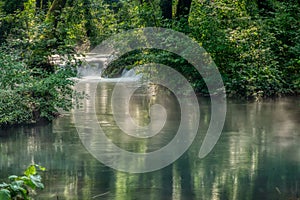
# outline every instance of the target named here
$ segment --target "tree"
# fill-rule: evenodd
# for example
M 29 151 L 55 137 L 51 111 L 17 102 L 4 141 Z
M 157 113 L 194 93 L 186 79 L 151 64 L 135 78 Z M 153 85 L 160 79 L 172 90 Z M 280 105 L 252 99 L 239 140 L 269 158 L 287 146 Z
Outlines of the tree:
M 63 8 L 65 7 L 67 0 L 54 0 L 49 9 L 47 15 L 47 19 L 49 19 L 54 23 L 54 27 L 56 28 L 58 23 L 58 18 L 60 14 L 61 13 Z
M 25 0 L 2 0 L 0 4 L 1 5 L 2 3 L 2 6 L 1 6 L 3 10 L 6 14 L 12 14 L 17 10 L 22 10 L 24 7 L 24 3 L 27 1 Z
M 188 25 L 188 20 L 191 7 L 192 0 L 178 0 L 178 3 L 176 7 L 176 11 L 174 15 L 175 16 L 175 20 L 180 22 L 183 23 L 184 27 L 186 25 Z M 162 13 L 162 17 L 165 19 L 172 19 L 173 17 L 172 0 L 161 0 L 160 2 L 160 6 Z
M 36 8 L 41 9 L 46 9 L 49 1 L 47 0 L 36 0 Z
M 184 23 L 188 23 L 188 19 L 190 11 L 192 0 L 178 0 L 178 2 L 176 10 L 175 18 L 178 20 L 182 21 Z
M 162 17 L 166 19 L 172 19 L 172 0 L 161 0 L 160 3 L 160 5 L 162 13 Z

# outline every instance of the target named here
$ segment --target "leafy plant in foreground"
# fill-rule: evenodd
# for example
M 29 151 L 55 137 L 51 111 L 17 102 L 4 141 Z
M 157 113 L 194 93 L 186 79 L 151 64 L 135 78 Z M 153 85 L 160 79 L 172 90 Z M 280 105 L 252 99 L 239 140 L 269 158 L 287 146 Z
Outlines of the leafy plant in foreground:
M 44 187 L 43 183 L 41 181 L 41 177 L 38 173 L 38 171 L 45 171 L 45 168 L 41 166 L 37 165 L 31 165 L 24 171 L 24 175 L 20 176 L 13 175 L 9 176 L 10 183 L 4 183 L 0 184 L 0 199 L 3 200 L 13 200 L 17 199 L 26 200 L 30 200 L 30 192 L 34 191 L 36 189 L 43 189 Z

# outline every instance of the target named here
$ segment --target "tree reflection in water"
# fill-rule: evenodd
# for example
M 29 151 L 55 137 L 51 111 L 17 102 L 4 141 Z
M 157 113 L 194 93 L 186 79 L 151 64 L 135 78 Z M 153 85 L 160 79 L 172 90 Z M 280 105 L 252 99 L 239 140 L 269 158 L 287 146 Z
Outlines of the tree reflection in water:
M 210 199 L 214 200 L 229 199 L 233 200 L 246 199 L 285 199 L 296 197 L 296 192 L 300 190 L 298 180 L 300 180 L 300 122 L 300 99 L 291 97 L 264 101 L 259 103 L 229 102 L 225 127 L 220 139 L 211 153 L 205 158 L 201 160 L 197 158 L 199 149 L 209 123 L 210 115 L 209 99 L 200 98 L 201 119 L 199 133 L 191 147 L 181 158 L 171 165 L 155 172 L 140 174 L 132 174 L 116 171 L 103 165 L 89 154 L 82 145 L 76 132 L 73 119 L 69 113 L 56 120 L 51 124 L 32 126 L 27 126 L 2 130 L 0 134 L 0 180 L 5 180 L 9 174 L 19 174 L 32 162 L 45 166 L 48 171 L 44 174 L 45 190 L 39 193 L 37 199 L 68 199 L 72 200 L 93 199 L 146 199 L 152 200 L 165 199 Z M 117 128 L 113 118 L 110 103 L 110 99 L 113 83 L 108 83 L 99 85 L 96 104 L 99 122 L 104 128 L 108 136 L 115 144 L 129 151 L 140 152 L 147 152 L 156 150 L 167 144 L 174 136 L 180 120 L 180 111 L 177 100 L 170 94 L 166 95 L 162 94 L 156 95 L 154 102 L 164 104 L 168 111 L 168 121 L 161 133 L 150 139 L 134 139 L 124 134 Z M 141 95 L 138 91 L 131 101 L 130 111 L 136 122 L 142 125 L 149 123 L 148 112 L 150 101 L 148 95 Z

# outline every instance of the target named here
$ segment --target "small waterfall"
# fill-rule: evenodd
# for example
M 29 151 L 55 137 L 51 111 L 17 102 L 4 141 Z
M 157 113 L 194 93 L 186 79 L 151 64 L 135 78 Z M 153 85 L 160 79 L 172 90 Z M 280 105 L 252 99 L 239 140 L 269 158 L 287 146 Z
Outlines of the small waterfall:
M 84 79 L 100 79 L 102 83 L 103 82 L 116 82 L 120 81 L 124 82 L 129 81 L 138 81 L 143 76 L 140 74 L 136 74 L 135 70 L 133 69 L 128 70 L 124 69 L 122 73 L 120 78 L 107 78 L 101 77 L 102 73 L 102 72 L 105 68 L 105 65 L 110 58 L 111 60 L 111 56 L 106 54 L 102 54 L 90 53 L 85 56 L 85 57 L 81 58 L 79 58 L 83 60 L 83 62 L 82 66 L 77 69 L 78 71 L 78 76 Z
M 132 69 L 128 70 L 124 69 L 121 76 L 123 78 L 128 78 L 137 79 L 137 80 L 141 78 L 142 76 L 141 74 L 137 74 L 135 70 L 136 69 Z
M 102 71 L 104 67 L 104 63 L 105 63 L 109 56 L 110 55 L 100 54 L 94 54 L 90 53 L 85 56 L 87 57 L 82 58 L 83 62 L 82 66 L 78 68 L 78 76 L 87 78 L 88 77 L 96 77 L 100 78 L 101 76 Z

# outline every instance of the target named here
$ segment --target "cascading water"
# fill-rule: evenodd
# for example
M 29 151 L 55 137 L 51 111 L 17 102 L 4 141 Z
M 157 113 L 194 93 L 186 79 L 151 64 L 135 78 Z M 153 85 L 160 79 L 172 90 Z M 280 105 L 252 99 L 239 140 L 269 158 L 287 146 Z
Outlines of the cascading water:
M 89 53 L 91 54 L 87 54 L 85 58 L 83 59 L 83 63 L 81 67 L 78 68 L 78 75 L 79 77 L 88 78 L 88 77 L 92 78 L 100 78 L 104 67 L 104 63 L 105 63 L 109 56 L 104 54 L 101 55 L 97 54 L 93 54 Z
M 83 62 L 82 66 L 78 68 L 78 77 L 82 78 L 83 79 L 89 79 L 93 80 L 98 79 L 102 82 L 116 82 L 123 81 L 121 82 L 132 81 L 137 81 L 141 78 L 141 74 L 136 74 L 135 70 L 133 69 L 128 70 L 124 69 L 121 75 L 121 77 L 117 78 L 108 78 L 102 77 L 102 73 L 105 68 L 106 63 L 111 59 L 111 56 L 107 54 L 101 54 L 89 53 L 83 58 Z

